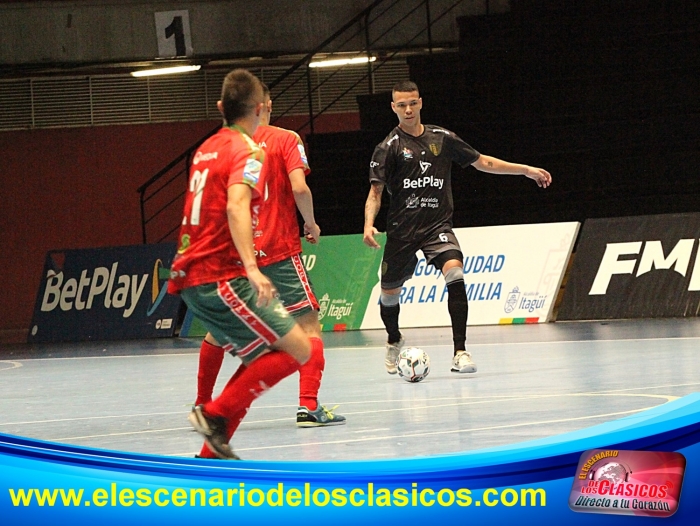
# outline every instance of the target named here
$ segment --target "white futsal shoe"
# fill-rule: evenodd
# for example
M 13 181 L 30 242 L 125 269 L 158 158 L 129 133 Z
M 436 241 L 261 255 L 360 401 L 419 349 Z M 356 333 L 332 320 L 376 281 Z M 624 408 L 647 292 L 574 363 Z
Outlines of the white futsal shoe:
M 385 365 L 386 369 L 389 374 L 397 374 L 397 362 L 399 354 L 401 350 L 405 343 L 403 336 L 399 341 L 395 343 L 387 343 L 386 346 Z
M 458 351 L 455 355 L 452 362 L 451 372 L 462 373 L 475 373 L 477 370 L 477 366 L 473 361 L 471 357 L 471 353 L 464 351 Z

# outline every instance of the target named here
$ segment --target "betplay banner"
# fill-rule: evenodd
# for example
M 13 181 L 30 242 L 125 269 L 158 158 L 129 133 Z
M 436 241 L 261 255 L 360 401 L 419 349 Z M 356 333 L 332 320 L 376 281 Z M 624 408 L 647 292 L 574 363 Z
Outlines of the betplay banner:
M 92 340 L 110 340 L 174 336 L 181 297 L 166 294 L 170 264 L 175 253 L 175 243 L 154 244 L 91 249 L 51 251 L 47 254 L 28 338 L 29 343 Z

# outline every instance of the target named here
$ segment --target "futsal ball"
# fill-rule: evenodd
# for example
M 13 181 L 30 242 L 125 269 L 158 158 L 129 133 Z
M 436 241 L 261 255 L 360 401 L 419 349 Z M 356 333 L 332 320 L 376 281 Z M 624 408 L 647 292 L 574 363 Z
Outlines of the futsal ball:
M 397 360 L 397 368 L 399 376 L 405 380 L 413 383 L 422 381 L 428 376 L 430 369 L 430 360 L 428 355 L 422 349 L 414 347 L 409 347 L 403 349 L 400 353 Z

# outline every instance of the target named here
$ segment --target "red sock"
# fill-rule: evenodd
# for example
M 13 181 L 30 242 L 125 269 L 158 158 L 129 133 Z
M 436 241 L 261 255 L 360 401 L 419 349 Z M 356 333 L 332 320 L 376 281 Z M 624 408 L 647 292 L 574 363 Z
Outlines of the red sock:
M 307 363 L 301 366 L 299 370 L 300 375 L 299 382 L 299 390 L 300 396 L 298 405 L 307 407 L 310 411 L 315 411 L 318 406 L 318 394 L 325 365 L 324 350 L 323 341 L 318 337 L 310 337 L 311 347 L 311 356 Z
M 248 409 L 254 400 L 281 380 L 298 370 L 300 365 L 292 356 L 282 351 L 272 351 L 249 363 L 235 380 L 229 382 L 219 397 L 204 406 L 205 413 L 214 416 L 222 416 L 228 420 Z
M 247 409 L 238 412 L 229 419 L 227 427 L 227 431 L 229 439 L 234 433 L 247 413 Z M 199 456 L 203 458 L 218 458 L 209 448 L 205 442 L 202 447 Z M 227 387 L 238 379 L 245 370 L 246 368 L 245 364 L 241 364 L 234 374 L 228 382 L 226 387 Z
M 215 400 L 206 404 L 203 411 L 207 414 L 214 416 L 222 416 L 228 420 L 227 432 L 229 441 L 254 400 L 281 380 L 298 370 L 300 365 L 292 356 L 282 351 L 272 351 L 252 361 L 248 366 L 241 366 L 227 384 L 220 396 Z M 211 458 L 215 457 L 206 444 L 204 444 L 200 453 L 202 458 Z
M 199 365 L 197 381 L 197 395 L 195 405 L 203 404 L 212 400 L 212 396 L 216 381 L 222 365 L 225 354 L 223 348 L 209 343 L 205 339 L 201 345 L 199 357 Z

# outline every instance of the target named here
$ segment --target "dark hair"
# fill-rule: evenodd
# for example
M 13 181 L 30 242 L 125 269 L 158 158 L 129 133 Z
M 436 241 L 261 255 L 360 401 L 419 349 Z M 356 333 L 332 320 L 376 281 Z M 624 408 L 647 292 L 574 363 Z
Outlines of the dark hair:
M 241 118 L 246 116 L 254 108 L 257 103 L 263 102 L 262 97 L 262 88 L 260 80 L 254 75 L 245 69 L 236 69 L 227 74 L 223 82 L 221 96 L 224 118 L 227 123 L 233 123 Z
M 263 93 L 263 97 L 265 98 L 269 98 L 270 96 L 270 90 L 267 84 L 263 82 L 261 82 Z
M 413 81 L 407 80 L 397 82 L 392 89 L 392 94 L 396 92 L 412 92 L 414 91 L 419 92 L 418 87 Z

